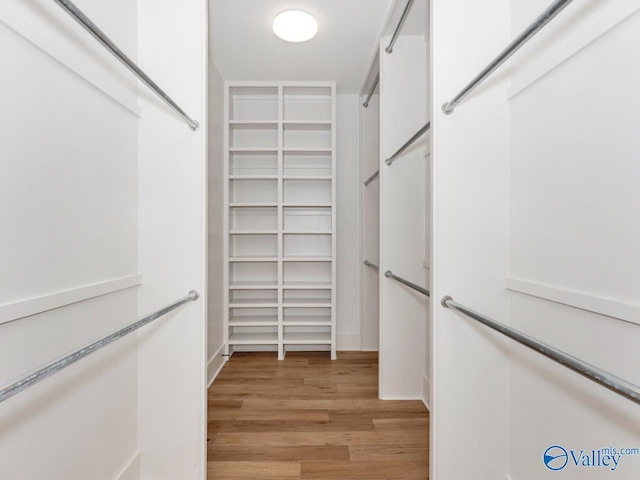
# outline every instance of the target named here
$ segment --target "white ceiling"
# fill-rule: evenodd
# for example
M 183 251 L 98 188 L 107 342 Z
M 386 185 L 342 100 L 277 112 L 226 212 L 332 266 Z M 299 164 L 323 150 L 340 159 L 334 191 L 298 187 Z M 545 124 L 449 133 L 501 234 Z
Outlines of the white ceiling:
M 337 81 L 338 93 L 359 93 L 377 43 L 394 0 L 210 0 L 210 35 L 212 59 L 225 80 L 254 81 L 286 80 L 291 81 Z M 313 14 L 319 22 L 318 35 L 310 41 L 298 44 L 286 42 L 276 37 L 271 28 L 272 20 L 278 13 L 288 9 L 301 9 Z

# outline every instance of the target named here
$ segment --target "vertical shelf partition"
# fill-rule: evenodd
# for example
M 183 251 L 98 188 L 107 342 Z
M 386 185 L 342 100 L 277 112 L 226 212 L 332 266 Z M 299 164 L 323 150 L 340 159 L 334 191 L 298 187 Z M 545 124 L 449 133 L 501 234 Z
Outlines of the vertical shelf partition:
M 336 358 L 335 307 L 336 246 L 335 186 L 335 83 L 268 83 L 230 82 L 226 85 L 225 114 L 225 174 L 227 178 L 225 197 L 225 320 L 227 335 L 225 355 L 229 355 L 236 351 L 277 351 L 279 360 L 284 360 L 287 350 L 311 350 L 330 351 L 332 360 Z

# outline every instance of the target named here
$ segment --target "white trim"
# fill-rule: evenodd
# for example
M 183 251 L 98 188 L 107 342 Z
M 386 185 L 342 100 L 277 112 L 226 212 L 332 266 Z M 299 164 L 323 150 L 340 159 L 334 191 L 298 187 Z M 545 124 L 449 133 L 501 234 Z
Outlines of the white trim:
M 506 277 L 506 284 L 507 289 L 562 304 L 637 324 L 640 324 L 640 304 L 628 302 L 612 298 L 608 298 L 584 292 L 562 288 L 552 285 L 535 282 L 529 280 L 511 277 Z
M 424 259 L 422 263 L 424 268 L 426 269 L 430 269 L 431 267 L 430 261 L 428 259 Z
M 140 476 L 141 456 L 141 452 L 137 451 L 130 460 L 121 471 L 117 476 L 116 474 L 115 480 L 139 480 Z
M 554 48 L 558 48 L 562 50 L 562 54 L 558 56 L 548 59 L 547 62 L 533 73 L 522 78 L 514 78 L 512 75 L 512 83 L 507 92 L 507 99 L 511 100 L 518 95 L 570 59 L 602 38 L 635 15 L 640 12 L 640 8 L 635 7 L 628 11 L 623 12 L 622 16 L 611 15 L 605 16 L 600 19 L 600 23 L 591 30 L 589 37 L 579 36 L 573 36 L 560 44 L 558 43 L 554 44 Z
M 395 396 L 379 395 L 379 399 L 381 400 L 388 401 L 418 401 L 423 402 L 423 400 L 420 395 L 412 396 Z
M 423 396 L 422 401 L 425 406 L 429 412 L 431 412 L 430 403 L 429 404 L 430 394 L 430 382 L 426 374 L 423 378 Z
M 337 351 L 362 351 L 361 334 L 359 333 L 337 333 Z
M 62 68 L 87 84 L 92 87 L 107 98 L 113 101 L 137 117 L 141 117 L 141 109 L 139 105 L 133 105 L 93 81 L 79 72 L 49 51 L 45 46 L 39 45 L 24 34 L 13 27 L 0 18 L 0 25 L 4 27 L 10 32 L 40 53 L 45 55 L 49 59 Z
M 207 389 L 210 387 L 219 374 L 223 367 L 226 362 L 224 357 L 222 356 L 225 345 L 224 342 L 218 349 L 210 358 L 207 365 Z
M 141 285 L 141 275 L 138 274 L 129 276 L 86 285 L 84 286 L 9 303 L 0 305 L 0 324 L 6 323 L 30 316 L 76 303 L 136 286 Z

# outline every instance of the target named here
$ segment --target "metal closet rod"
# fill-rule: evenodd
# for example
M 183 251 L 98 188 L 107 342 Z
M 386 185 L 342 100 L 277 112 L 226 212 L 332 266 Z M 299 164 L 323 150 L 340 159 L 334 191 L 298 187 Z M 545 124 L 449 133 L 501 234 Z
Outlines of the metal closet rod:
M 392 53 L 394 45 L 407 18 L 412 5 L 413 5 L 414 0 L 408 0 L 399 22 L 389 44 L 385 50 L 388 54 Z
M 49 377 L 87 356 L 101 349 L 148 324 L 183 305 L 189 302 L 198 300 L 199 296 L 198 291 L 192 290 L 188 295 L 124 327 L 110 333 L 86 345 L 22 375 L 16 379 L 0 387 L 0 403 L 4 401 Z
M 385 271 L 385 277 L 393 279 L 404 285 L 409 287 L 430 298 L 430 291 L 416 284 L 394 274 L 390 271 Z
M 556 362 L 578 373 L 592 381 L 640 405 L 640 387 L 610 373 L 533 338 L 484 315 L 470 309 L 456 302 L 449 296 L 444 296 L 441 303 L 444 307 L 453 309 L 467 316 L 527 347 Z
M 379 271 L 379 266 L 370 262 L 371 261 L 365 260 L 363 264 L 377 271 Z
M 385 160 L 386 165 L 390 166 L 393 162 L 424 134 L 430 129 L 430 122 L 428 122 L 415 134 L 399 149 L 390 157 Z
M 365 187 L 369 185 L 372 181 L 379 177 L 380 173 L 380 171 L 378 170 L 365 181 L 363 183 Z
M 574 0 L 556 0 L 519 35 L 486 67 L 467 85 L 461 90 L 459 94 L 450 101 L 443 104 L 442 110 L 445 114 L 449 114 L 453 113 L 458 104 L 506 61 L 523 46 L 556 16 Z
M 375 78 L 366 100 L 363 104 L 363 107 L 368 108 L 369 104 L 370 101 L 379 83 L 380 79 L 380 74 L 378 73 Z
M 186 114 L 164 91 L 154 82 L 109 39 L 102 30 L 97 27 L 71 0 L 52 0 L 57 4 L 73 18 L 83 27 L 110 52 L 148 87 L 154 92 L 170 107 L 181 116 L 193 131 L 199 130 L 199 123 Z

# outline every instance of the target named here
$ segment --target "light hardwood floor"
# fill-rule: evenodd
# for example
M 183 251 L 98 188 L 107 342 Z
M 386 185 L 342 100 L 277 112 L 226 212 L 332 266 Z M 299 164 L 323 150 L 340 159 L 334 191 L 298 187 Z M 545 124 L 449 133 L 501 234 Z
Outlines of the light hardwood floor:
M 235 353 L 209 390 L 208 459 L 208 480 L 314 479 L 335 480 L 423 480 L 428 478 L 428 413 L 421 401 L 378 401 L 377 396 L 378 377 L 377 354 L 366 352 L 338 352 L 338 360 L 332 362 L 326 353 L 288 353 L 285 361 L 278 362 L 275 353 Z

